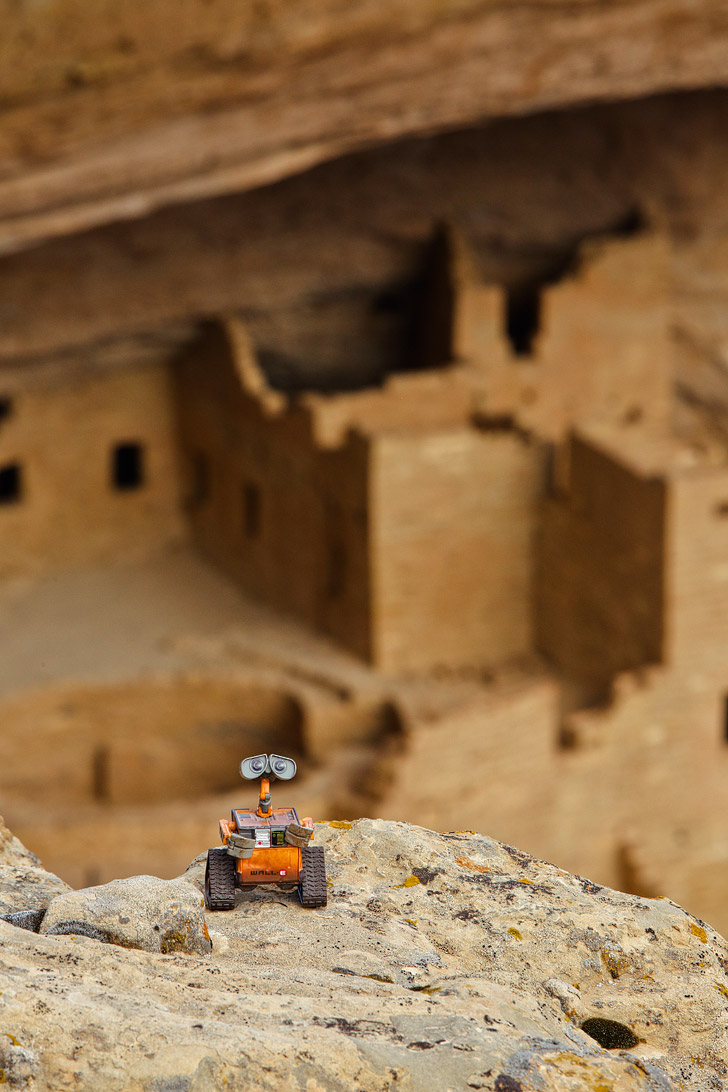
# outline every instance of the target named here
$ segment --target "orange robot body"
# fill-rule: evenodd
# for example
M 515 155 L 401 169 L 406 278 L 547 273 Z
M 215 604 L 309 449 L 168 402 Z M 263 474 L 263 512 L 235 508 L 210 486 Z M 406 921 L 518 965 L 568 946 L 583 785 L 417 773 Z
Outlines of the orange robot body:
M 229 834 L 235 832 L 247 838 L 255 838 L 256 846 L 249 858 L 237 859 L 236 864 L 240 885 L 254 885 L 264 882 L 274 882 L 298 884 L 301 870 L 301 848 L 286 843 L 285 838 L 286 829 L 293 823 L 306 826 L 311 822 L 300 824 L 296 809 L 274 809 L 270 817 L 261 818 L 256 811 L 245 809 L 232 809 L 230 824 L 225 824 L 228 828 L 228 837 L 223 837 L 223 843 L 228 844 Z
M 288 780 L 296 773 L 295 761 L 276 755 L 259 755 L 241 762 L 241 775 L 247 779 L 260 778 L 260 791 L 257 809 L 247 808 L 232 808 L 230 820 L 220 820 L 219 827 L 223 849 L 211 849 L 208 854 L 205 882 L 205 900 L 209 910 L 234 909 L 236 888 L 272 883 L 297 886 L 302 905 L 306 907 L 324 907 L 327 901 L 327 887 L 323 847 L 310 845 L 313 839 L 313 819 L 306 817 L 300 821 L 295 808 L 272 808 L 269 783 L 277 777 Z

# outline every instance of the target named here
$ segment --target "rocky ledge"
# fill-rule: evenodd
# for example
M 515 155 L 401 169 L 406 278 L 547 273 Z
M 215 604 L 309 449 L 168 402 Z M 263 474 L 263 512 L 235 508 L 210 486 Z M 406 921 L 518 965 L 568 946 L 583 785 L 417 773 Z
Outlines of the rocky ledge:
M 205 855 L 198 857 L 182 879 L 166 885 L 147 877 L 72 894 L 53 876 L 42 882 L 39 866 L 18 842 L 0 829 L 0 885 L 4 913 L 38 911 L 31 921 L 0 921 L 0 1077 L 10 1088 L 182 1092 L 259 1089 L 287 1092 L 482 1089 L 498 1092 L 659 1092 L 722 1089 L 728 1076 L 728 946 L 711 928 L 668 901 L 637 898 L 606 889 L 470 831 L 440 834 L 402 823 L 364 820 L 318 825 L 315 839 L 325 846 L 331 886 L 328 908 L 302 910 L 295 893 L 267 887 L 241 894 L 233 912 L 206 914 L 210 952 L 199 897 Z M 163 944 L 154 930 L 154 914 L 169 926 L 184 910 L 186 926 L 166 929 L 179 942 Z M 86 936 L 67 927 L 73 920 L 87 924 Z
M 346 0 L 247 0 L 184 0 L 132 0 L 99 6 L 83 0 L 0 0 L 0 251 L 19 249 L 47 238 L 146 213 L 154 208 L 265 185 L 342 154 L 399 138 L 477 124 L 487 118 L 549 109 L 562 105 L 637 97 L 667 90 L 725 86 L 728 63 L 726 0 L 448 0 Z

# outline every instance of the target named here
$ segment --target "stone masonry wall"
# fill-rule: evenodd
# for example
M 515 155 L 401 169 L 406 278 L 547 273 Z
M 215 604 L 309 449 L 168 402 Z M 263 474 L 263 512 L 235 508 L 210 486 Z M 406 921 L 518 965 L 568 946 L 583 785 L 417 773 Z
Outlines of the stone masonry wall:
M 561 441 L 570 427 L 593 419 L 615 423 L 632 422 L 665 429 L 671 417 L 674 349 L 671 345 L 667 242 L 656 234 L 644 233 L 628 239 L 602 239 L 583 246 L 565 274 L 551 283 L 533 287 L 529 295 L 528 329 L 522 330 L 522 351 L 516 354 L 505 333 L 509 294 L 497 285 L 484 283 L 483 274 L 460 234 L 451 235 L 448 258 L 453 288 L 452 357 L 472 361 L 478 372 L 483 410 L 487 413 L 517 415 L 520 424 L 553 441 Z
M 333 451 L 319 449 L 313 437 L 311 414 L 301 409 L 274 415 L 243 390 L 234 364 L 233 351 L 219 330 L 181 362 L 177 375 L 181 438 L 190 476 L 187 508 L 196 541 L 206 555 L 257 596 L 333 636 L 365 659 L 370 656 L 367 508 L 367 446 L 356 438 Z
M 669 662 L 678 669 L 709 678 L 728 692 L 728 500 L 728 471 L 723 466 L 675 475 L 671 480 L 667 519 L 667 633 L 666 654 Z
M 470 426 L 424 433 L 413 432 L 377 436 L 374 442 L 372 486 L 375 661 L 387 671 L 421 670 L 444 664 L 488 664 L 527 652 L 532 642 L 531 611 L 534 514 L 543 479 L 543 448 L 511 431 L 481 432 Z
M 0 389 L 0 577 L 4 578 L 111 559 L 138 559 L 186 534 L 179 507 L 180 485 L 168 371 L 158 366 L 94 375 L 77 374 L 58 383 L 22 377 Z
M 568 481 L 565 493 L 548 498 L 542 509 L 537 556 L 536 595 L 536 643 L 540 650 L 568 677 L 584 687 L 587 701 L 603 696 L 617 671 L 663 660 L 664 504 L 664 485 L 659 479 L 641 475 L 626 461 L 577 435 L 570 441 Z

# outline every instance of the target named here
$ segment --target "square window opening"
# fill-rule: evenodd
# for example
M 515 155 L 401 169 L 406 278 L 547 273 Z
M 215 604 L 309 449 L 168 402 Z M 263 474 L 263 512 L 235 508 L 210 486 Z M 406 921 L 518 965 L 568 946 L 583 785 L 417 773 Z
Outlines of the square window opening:
M 17 462 L 0 467 L 0 504 L 10 504 L 17 503 L 21 500 L 22 494 L 22 468 Z
M 132 491 L 142 487 L 145 479 L 144 456 L 144 450 L 143 445 L 137 442 L 126 442 L 115 445 L 112 454 L 112 485 L 118 491 Z

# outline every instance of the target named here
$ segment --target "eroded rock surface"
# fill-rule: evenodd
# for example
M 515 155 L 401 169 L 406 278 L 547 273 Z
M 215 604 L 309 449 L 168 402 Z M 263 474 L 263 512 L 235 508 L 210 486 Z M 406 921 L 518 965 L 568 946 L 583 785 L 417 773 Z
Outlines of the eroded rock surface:
M 137 876 L 57 896 L 49 905 L 40 930 L 44 934 L 70 934 L 85 935 L 124 947 L 167 953 L 176 951 L 207 954 L 211 947 L 203 912 L 203 899 L 192 885 L 182 880 L 164 880 L 150 876 Z
M 70 890 L 69 886 L 58 877 L 43 868 L 38 858 L 31 852 L 9 831 L 0 816 L 0 916 L 11 914 L 21 911 L 40 911 L 45 909 L 53 898 Z
M 5 1049 L 27 1052 L 15 1062 L 28 1089 L 175 1089 L 195 1092 L 214 1087 L 280 1089 L 485 1089 L 495 1092 L 604 1089 L 625 1092 L 722 1089 L 726 1086 L 728 990 L 726 941 L 670 901 L 634 898 L 595 885 L 485 837 L 466 832 L 442 835 L 402 823 L 363 820 L 317 827 L 316 839 L 326 847 L 331 885 L 327 910 L 304 912 L 295 893 L 267 887 L 239 894 L 235 911 L 207 915 L 214 945 L 210 956 L 149 954 L 102 944 L 85 937 L 36 935 L 0 922 L 0 988 L 3 992 Z M 201 862 L 186 874 L 194 882 Z
M 728 18 L 723 0 L 643 0 L 556 2 L 552 0 L 449 0 L 401 0 L 388 6 L 376 0 L 300 0 L 296 3 L 190 0 L 174 7 L 165 0 L 128 0 L 123 4 L 103 4 L 95 13 L 84 0 L 44 3 L 3 0 L 0 78 L 0 249 L 14 249 L 43 238 L 146 212 L 154 206 L 262 185 L 346 152 L 400 136 L 472 124 L 484 118 L 548 108 L 555 105 L 650 94 L 654 91 L 724 85 L 728 68 Z

